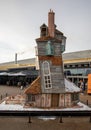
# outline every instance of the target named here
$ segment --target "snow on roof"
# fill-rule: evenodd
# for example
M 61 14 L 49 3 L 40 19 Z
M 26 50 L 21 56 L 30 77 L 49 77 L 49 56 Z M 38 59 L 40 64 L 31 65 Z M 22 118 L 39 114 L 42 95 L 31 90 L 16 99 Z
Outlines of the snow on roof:
M 26 89 L 25 89 L 24 93 L 29 94 L 30 93 L 34 94 L 38 94 L 41 93 L 41 86 L 40 81 L 40 77 L 39 77 L 35 79 L 30 86 Z M 76 92 L 80 92 L 81 91 L 80 88 L 79 88 L 73 83 L 67 79 L 64 79 L 65 88 L 65 92 L 70 93 L 74 92 L 72 93 Z
M 77 104 L 81 107 L 75 108 L 65 108 L 61 109 L 63 108 L 57 109 L 51 109 L 53 108 L 49 109 L 35 108 L 25 108 L 21 105 L 15 105 L 5 104 L 5 100 L 4 102 L 0 104 L 0 110 L 4 110 L 13 111 L 75 111 L 73 110 L 77 111 L 88 110 L 89 111 L 90 110 L 91 112 L 91 108 L 84 104 L 80 102 Z
M 68 92 L 80 92 L 81 91 L 79 87 L 77 86 L 72 82 L 65 78 L 64 81 L 65 79 L 65 91 Z
M 8 76 L 24 76 L 27 75 L 21 72 L 16 72 L 18 73 L 8 73 Z
M 15 72 L 11 73 L 5 72 L 1 72 L 0 75 L 2 76 L 6 76 L 4 75 L 9 76 L 24 76 L 27 75 L 22 72 L 16 72 L 18 73 Z
M 0 72 L 1 77 L 3 74 L 5 76 L 6 75 L 7 77 L 8 73 L 6 72 Z

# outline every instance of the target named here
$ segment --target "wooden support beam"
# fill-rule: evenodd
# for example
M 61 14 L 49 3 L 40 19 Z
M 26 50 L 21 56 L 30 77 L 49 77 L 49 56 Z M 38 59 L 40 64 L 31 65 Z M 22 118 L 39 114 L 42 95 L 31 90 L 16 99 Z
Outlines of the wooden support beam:
M 31 116 L 29 112 L 29 119 L 28 123 L 32 123 L 31 120 Z
M 60 121 L 58 122 L 63 123 L 62 117 L 62 113 L 60 116 Z
M 91 124 L 91 115 L 89 121 Z

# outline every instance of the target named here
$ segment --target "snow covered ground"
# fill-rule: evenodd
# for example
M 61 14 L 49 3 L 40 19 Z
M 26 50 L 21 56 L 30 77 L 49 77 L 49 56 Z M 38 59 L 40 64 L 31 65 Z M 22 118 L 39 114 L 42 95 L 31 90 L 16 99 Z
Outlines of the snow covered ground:
M 53 108 L 49 109 L 45 109 L 33 108 L 25 108 L 21 105 L 18 105 L 14 104 L 16 105 L 10 104 L 5 104 L 5 101 L 1 103 L 0 106 L 0 110 L 4 110 L 13 111 L 55 111 L 53 110 L 58 111 L 73 111 L 71 110 L 75 111 L 73 110 L 78 111 L 86 110 L 89 111 L 91 110 L 91 108 L 86 105 L 82 104 L 84 103 L 79 102 L 78 105 L 80 107 L 75 108 L 77 107 L 71 108 L 57 109 L 51 109 Z

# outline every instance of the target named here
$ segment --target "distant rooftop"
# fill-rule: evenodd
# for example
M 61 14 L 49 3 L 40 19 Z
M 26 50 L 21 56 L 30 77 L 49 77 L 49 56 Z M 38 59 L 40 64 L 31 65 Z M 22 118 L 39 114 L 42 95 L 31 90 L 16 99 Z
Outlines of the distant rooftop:
M 19 60 L 18 59 L 17 64 L 30 64 L 35 65 L 35 58 L 30 58 L 32 59 L 28 58 L 30 59 Z M 0 66 L 8 65 L 15 64 L 15 61 L 11 61 L 11 62 L 0 63 Z
M 70 60 L 75 59 L 73 60 L 77 59 L 80 59 L 91 58 L 91 50 L 84 50 L 82 51 L 78 51 L 74 52 L 66 53 L 63 54 L 63 60 Z
M 64 64 L 67 60 L 67 63 L 69 61 L 70 62 L 78 60 L 81 61 L 83 58 L 83 60 L 87 60 L 91 61 L 91 50 L 82 50 L 84 51 L 79 51 L 67 53 L 63 53 L 63 60 Z M 25 64 L 25 66 L 29 64 L 31 65 L 35 65 L 35 58 L 33 58 L 29 59 L 19 60 L 18 59 L 17 64 Z M 6 66 L 11 65 L 15 64 L 15 61 L 11 61 L 11 62 L 0 63 L 0 66 L 5 66 L 8 65 Z

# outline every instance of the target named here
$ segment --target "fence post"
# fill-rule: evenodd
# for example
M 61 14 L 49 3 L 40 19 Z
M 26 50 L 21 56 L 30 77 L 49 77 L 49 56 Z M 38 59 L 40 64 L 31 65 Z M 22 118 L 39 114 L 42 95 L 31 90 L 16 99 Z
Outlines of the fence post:
M 86 102 L 87 106 L 88 104 L 88 99 Z
M 33 123 L 31 121 L 31 117 L 29 112 L 29 119 L 28 123 Z
M 60 121 L 58 122 L 63 123 L 62 118 L 62 112 L 60 115 Z
M 91 114 L 90 117 L 89 121 L 91 124 Z

